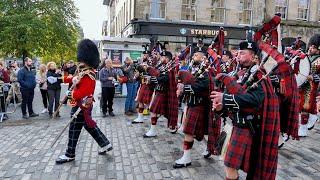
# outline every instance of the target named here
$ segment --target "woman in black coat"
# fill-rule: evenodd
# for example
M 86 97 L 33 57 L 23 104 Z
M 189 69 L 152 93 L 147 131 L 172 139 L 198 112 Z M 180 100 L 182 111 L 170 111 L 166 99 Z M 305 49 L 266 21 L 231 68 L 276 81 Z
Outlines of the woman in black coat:
M 56 63 L 52 62 L 49 62 L 47 65 L 47 69 L 48 69 L 47 73 L 47 77 L 50 79 L 49 77 L 56 77 L 56 81 L 48 81 L 48 88 L 47 86 L 48 91 L 49 103 L 48 109 L 50 117 L 52 117 L 53 112 L 55 112 L 59 105 L 60 100 L 61 86 L 62 81 L 61 76 L 62 78 L 61 72 L 60 70 L 56 68 Z M 61 117 L 59 116 L 61 115 L 57 114 L 58 117 Z

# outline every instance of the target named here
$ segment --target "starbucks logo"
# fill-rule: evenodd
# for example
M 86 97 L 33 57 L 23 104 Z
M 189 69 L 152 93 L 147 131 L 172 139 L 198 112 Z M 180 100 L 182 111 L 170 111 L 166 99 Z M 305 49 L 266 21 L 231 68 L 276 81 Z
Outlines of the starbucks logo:
M 187 30 L 185 28 L 181 28 L 180 31 L 181 34 L 184 35 L 186 34 Z

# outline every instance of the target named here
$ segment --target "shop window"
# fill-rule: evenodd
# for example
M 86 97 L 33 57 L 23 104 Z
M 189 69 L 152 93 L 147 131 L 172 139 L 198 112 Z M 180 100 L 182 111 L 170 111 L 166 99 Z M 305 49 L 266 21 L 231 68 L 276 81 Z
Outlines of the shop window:
M 309 12 L 309 0 L 299 0 L 298 3 L 298 15 L 297 19 L 299 20 L 303 20 L 307 21 L 308 20 Z
M 222 23 L 224 23 L 225 19 L 225 0 L 212 0 L 211 3 L 211 8 L 212 6 L 211 13 L 211 22 Z
M 181 20 L 194 21 L 196 21 L 196 6 L 195 4 L 196 0 L 182 0 L 181 15 Z
M 165 18 L 166 10 L 166 5 L 165 0 L 151 0 L 150 5 L 151 12 L 150 14 L 150 18 L 163 19 Z
M 251 24 L 252 16 L 252 0 L 240 0 L 240 5 L 239 20 L 239 24 Z
M 276 0 L 275 3 L 275 9 L 276 13 L 281 13 L 281 18 L 283 19 L 287 19 L 287 10 L 288 4 L 287 0 Z

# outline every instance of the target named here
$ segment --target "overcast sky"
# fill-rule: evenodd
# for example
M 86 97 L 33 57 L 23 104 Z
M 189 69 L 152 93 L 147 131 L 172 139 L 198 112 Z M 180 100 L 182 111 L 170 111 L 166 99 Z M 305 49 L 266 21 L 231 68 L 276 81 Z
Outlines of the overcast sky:
M 107 19 L 106 17 L 107 13 L 106 12 L 107 7 L 103 5 L 103 0 L 74 0 L 76 5 L 79 10 L 79 12 L 80 24 L 83 29 L 85 38 L 96 39 L 101 39 L 102 27 L 103 21 Z

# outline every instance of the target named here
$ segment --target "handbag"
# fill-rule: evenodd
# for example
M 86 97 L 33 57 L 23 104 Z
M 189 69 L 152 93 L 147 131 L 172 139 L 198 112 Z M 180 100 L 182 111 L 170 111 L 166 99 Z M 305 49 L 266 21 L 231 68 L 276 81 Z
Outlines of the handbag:
M 120 76 L 118 79 L 119 83 L 122 84 L 129 82 L 128 81 L 128 77 L 126 76 Z

